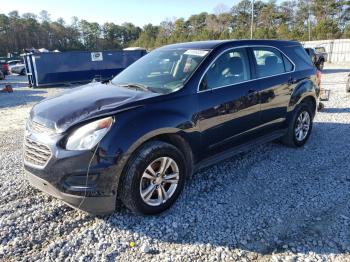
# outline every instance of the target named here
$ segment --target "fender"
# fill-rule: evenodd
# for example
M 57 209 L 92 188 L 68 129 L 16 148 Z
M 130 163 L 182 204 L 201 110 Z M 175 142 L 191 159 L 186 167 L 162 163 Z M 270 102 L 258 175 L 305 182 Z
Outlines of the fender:
M 159 135 L 170 134 L 177 134 L 188 143 L 188 144 L 191 149 L 199 147 L 200 143 L 200 134 L 195 124 L 189 116 L 183 115 L 180 112 L 166 109 L 161 111 L 157 109 L 148 110 L 144 108 L 142 109 L 135 109 L 127 114 L 120 114 L 115 116 L 116 120 L 115 126 L 111 129 L 109 134 L 101 141 L 100 146 L 108 155 L 116 164 L 113 169 L 114 174 L 115 173 L 113 181 L 116 190 L 118 188 L 119 180 L 123 170 L 131 155 L 144 143 Z M 144 119 L 148 120 L 146 125 Z
M 304 99 L 309 96 L 313 98 L 317 102 L 317 98 L 316 93 L 317 87 L 313 81 L 309 79 L 305 79 L 298 83 L 297 85 L 294 89 L 292 94 L 288 105 L 287 110 L 288 113 L 293 111 L 298 104 Z M 314 103 L 317 104 L 317 103 L 318 102 Z

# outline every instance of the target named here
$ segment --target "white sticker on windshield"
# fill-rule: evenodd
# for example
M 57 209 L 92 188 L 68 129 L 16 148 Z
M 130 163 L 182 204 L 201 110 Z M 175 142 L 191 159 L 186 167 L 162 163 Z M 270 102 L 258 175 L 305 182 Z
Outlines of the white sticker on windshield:
M 188 50 L 183 54 L 188 55 L 198 56 L 202 57 L 204 56 L 209 52 L 206 50 Z

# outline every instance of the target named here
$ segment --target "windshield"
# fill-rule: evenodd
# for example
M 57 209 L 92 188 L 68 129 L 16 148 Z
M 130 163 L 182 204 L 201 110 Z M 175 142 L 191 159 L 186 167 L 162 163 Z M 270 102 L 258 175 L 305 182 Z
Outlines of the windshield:
M 112 80 L 112 84 L 121 86 L 146 89 L 153 92 L 166 93 L 170 93 L 180 89 L 209 52 L 209 50 L 181 49 L 172 50 L 168 49 L 162 50 L 155 50 L 138 60 L 123 71 Z

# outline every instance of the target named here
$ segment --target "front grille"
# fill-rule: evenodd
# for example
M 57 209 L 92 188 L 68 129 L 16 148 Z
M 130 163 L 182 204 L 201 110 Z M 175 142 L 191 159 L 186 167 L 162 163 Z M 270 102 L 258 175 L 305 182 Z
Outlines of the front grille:
M 51 135 L 55 133 L 55 130 L 52 129 L 38 123 L 34 122 L 30 120 L 28 120 L 28 125 L 27 125 L 29 130 L 34 132 L 37 133 Z
M 47 163 L 51 156 L 51 152 L 50 148 L 45 145 L 39 143 L 32 140 L 28 138 L 25 138 L 24 147 L 24 159 L 27 163 L 35 165 L 35 166 L 44 167 Z

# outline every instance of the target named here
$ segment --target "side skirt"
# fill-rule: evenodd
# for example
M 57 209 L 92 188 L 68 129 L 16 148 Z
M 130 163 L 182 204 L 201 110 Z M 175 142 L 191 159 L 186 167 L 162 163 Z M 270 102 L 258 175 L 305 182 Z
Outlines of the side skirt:
M 229 158 L 240 153 L 248 151 L 252 149 L 258 145 L 264 144 L 268 142 L 270 142 L 279 138 L 286 134 L 287 130 L 286 129 L 282 129 L 268 134 L 253 140 L 247 143 L 242 144 L 209 157 L 204 159 L 198 163 L 194 166 L 194 172 L 196 172 L 203 168 L 208 167 Z

